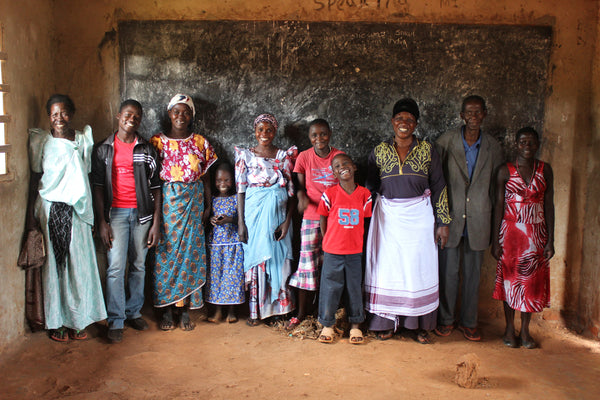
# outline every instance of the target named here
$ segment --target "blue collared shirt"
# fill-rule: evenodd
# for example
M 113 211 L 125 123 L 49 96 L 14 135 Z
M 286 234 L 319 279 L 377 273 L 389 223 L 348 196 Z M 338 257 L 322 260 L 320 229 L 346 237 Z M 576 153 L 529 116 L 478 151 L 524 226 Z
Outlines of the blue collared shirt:
M 481 133 L 479 136 L 478 140 L 471 146 L 468 145 L 464 137 L 464 132 L 465 128 L 463 125 L 462 130 L 462 136 L 461 134 L 464 149 L 465 153 L 466 162 L 469 176 L 469 180 L 471 180 L 474 171 L 478 156 L 481 143 Z M 466 223 L 463 232 L 463 236 L 468 237 L 467 227 Z
M 469 178 L 471 180 L 478 156 L 481 143 L 481 134 L 477 141 L 470 147 L 465 140 L 464 135 L 464 131 L 465 127 L 463 125 L 462 130 L 462 140 L 464 148 Z

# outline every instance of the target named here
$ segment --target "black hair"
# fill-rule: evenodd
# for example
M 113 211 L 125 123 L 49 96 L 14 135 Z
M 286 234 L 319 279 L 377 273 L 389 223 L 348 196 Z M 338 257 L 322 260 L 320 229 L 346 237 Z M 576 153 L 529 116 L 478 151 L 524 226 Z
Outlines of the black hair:
M 466 107 L 467 103 L 476 102 L 480 103 L 482 107 L 483 111 L 487 111 L 487 108 L 485 100 L 481 96 L 475 95 L 471 95 L 469 96 L 468 96 L 463 100 L 461 108 L 461 112 L 464 112 Z
M 329 124 L 326 120 L 321 118 L 316 118 L 318 119 L 315 119 L 309 123 L 309 130 L 312 126 L 317 125 L 321 125 L 326 127 L 329 132 L 331 132 L 331 129 Z
M 518 142 L 521 136 L 525 134 L 529 133 L 534 135 L 539 144 L 540 140 L 538 132 L 532 127 L 528 126 L 529 127 L 525 127 L 518 130 L 515 137 L 515 142 Z
M 353 164 L 355 164 L 351 157 L 347 154 L 342 152 L 343 153 L 339 153 L 334 156 L 331 161 L 331 165 L 333 165 L 334 160 L 339 157 L 345 157 L 349 159 Z
M 235 173 L 233 166 L 229 162 L 225 161 L 220 161 L 210 170 L 212 171 L 211 182 L 214 195 L 218 193 L 218 189 L 216 187 L 216 176 L 218 171 L 225 171 L 230 173 L 232 180 L 232 186 L 230 190 L 227 194 L 230 196 L 236 194 L 236 190 Z
M 59 103 L 63 103 L 68 111 L 72 116 L 76 110 L 74 103 L 71 98 L 67 95 L 63 94 L 52 94 L 49 98 L 46 104 L 46 109 L 48 116 L 50 116 L 51 110 L 52 105 Z
M 119 113 L 127 106 L 133 106 L 139 109 L 140 112 L 143 116 L 143 109 L 141 103 L 140 104 L 137 100 L 131 99 L 126 99 L 128 100 L 124 100 L 120 105 L 119 109 Z

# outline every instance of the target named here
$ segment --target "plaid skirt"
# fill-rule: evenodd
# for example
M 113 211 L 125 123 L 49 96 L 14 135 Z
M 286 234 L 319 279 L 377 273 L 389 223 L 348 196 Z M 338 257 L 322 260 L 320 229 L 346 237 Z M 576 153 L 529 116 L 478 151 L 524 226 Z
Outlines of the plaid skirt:
M 297 270 L 292 276 L 288 285 L 309 291 L 317 291 L 319 287 L 319 277 L 323 259 L 322 242 L 322 238 L 319 221 L 303 219 L 301 227 L 301 245 L 299 265 Z

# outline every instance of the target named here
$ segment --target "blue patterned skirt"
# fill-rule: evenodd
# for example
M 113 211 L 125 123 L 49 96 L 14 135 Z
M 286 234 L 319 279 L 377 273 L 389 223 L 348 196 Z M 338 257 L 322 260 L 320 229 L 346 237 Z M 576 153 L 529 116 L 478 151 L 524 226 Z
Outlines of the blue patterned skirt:
M 204 228 L 202 224 L 202 216 L 204 209 L 203 184 L 199 181 L 190 183 L 174 182 L 165 182 L 162 189 L 163 199 L 163 219 L 161 229 L 162 237 L 156 249 L 156 263 L 154 281 L 154 307 L 163 307 L 184 301 L 189 304 L 190 309 L 203 307 L 202 288 L 206 279 L 206 256 Z

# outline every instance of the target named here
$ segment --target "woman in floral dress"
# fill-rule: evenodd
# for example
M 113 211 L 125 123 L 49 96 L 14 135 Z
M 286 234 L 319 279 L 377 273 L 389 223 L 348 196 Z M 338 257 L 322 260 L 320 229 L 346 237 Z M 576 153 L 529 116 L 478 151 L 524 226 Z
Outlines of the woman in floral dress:
M 216 161 L 217 157 L 211 145 L 202 135 L 194 133 L 190 130 L 195 113 L 195 109 L 191 97 L 184 94 L 177 94 L 171 100 L 167 108 L 171 126 L 167 133 L 153 136 L 150 141 L 157 149 L 161 158 L 162 166 L 160 176 L 163 181 L 163 205 L 162 238 L 157 247 L 154 294 L 156 307 L 164 309 L 159 326 L 163 330 L 174 329 L 173 306 L 179 311 L 179 327 L 184 330 L 193 330 L 194 326 L 189 317 L 188 309 L 196 309 L 203 306 L 202 293 L 201 289 L 206 279 L 206 257 L 204 227 L 208 221 L 211 210 L 211 196 L 208 169 Z

